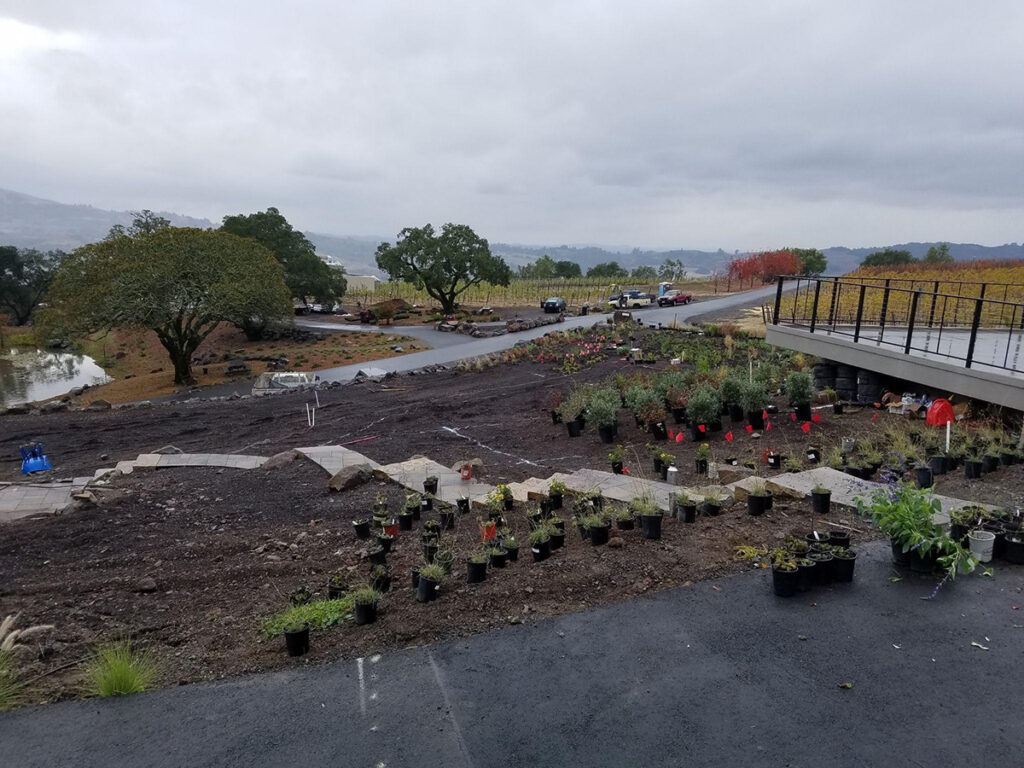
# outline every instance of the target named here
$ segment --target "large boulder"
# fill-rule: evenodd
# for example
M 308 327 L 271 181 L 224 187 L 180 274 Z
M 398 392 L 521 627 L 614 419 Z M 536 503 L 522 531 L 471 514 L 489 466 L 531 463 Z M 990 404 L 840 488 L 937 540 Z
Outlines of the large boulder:
M 344 467 L 332 476 L 328 484 L 331 491 L 342 491 L 351 489 L 359 486 L 371 480 L 373 475 L 371 466 L 365 462 Z
M 85 406 L 87 411 L 106 411 L 110 410 L 112 406 L 108 401 L 101 399 L 97 399 Z
M 261 469 L 266 470 L 273 470 L 280 469 L 289 465 L 302 455 L 296 450 L 292 449 L 286 451 L 280 452 L 271 457 L 261 465 Z

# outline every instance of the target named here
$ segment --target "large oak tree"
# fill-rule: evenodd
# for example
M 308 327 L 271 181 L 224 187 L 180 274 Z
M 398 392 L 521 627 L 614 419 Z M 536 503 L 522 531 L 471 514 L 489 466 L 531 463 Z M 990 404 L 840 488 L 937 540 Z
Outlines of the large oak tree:
M 439 302 L 445 315 L 454 312 L 458 296 L 473 285 L 484 282 L 494 285 L 509 285 L 511 270 L 504 260 L 491 254 L 487 240 L 476 235 L 469 226 L 447 223 L 437 235 L 430 223 L 421 228 L 405 228 L 399 233 L 396 244 L 381 243 L 376 252 L 376 262 L 379 268 L 388 273 L 390 279 L 410 282 Z
M 239 323 L 241 319 L 256 314 L 288 322 L 292 316 L 291 301 L 280 264 L 269 250 L 251 240 L 216 231 L 187 228 L 161 228 L 150 233 L 133 236 L 122 235 L 77 249 L 64 260 L 48 293 L 44 316 L 46 325 L 77 337 L 117 326 L 153 330 L 170 356 L 174 369 L 174 382 L 181 385 L 194 383 L 190 362 L 198 347 L 221 322 Z

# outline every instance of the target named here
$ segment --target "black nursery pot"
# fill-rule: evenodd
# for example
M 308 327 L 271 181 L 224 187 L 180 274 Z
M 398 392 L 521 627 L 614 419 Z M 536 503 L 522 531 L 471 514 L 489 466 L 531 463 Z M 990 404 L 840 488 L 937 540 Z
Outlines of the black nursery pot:
M 489 556 L 490 565 L 495 568 L 504 568 L 507 562 L 507 553 L 504 549 L 497 552 L 492 552 Z
M 358 539 L 368 539 L 370 536 L 370 522 L 367 520 L 358 520 L 353 522 L 353 528 Z
M 567 431 L 569 437 L 573 438 L 581 436 L 582 431 L 582 425 L 576 420 L 572 421 L 566 422 Z
M 413 521 L 418 521 L 421 519 L 422 499 L 421 503 L 415 505 L 411 507 L 407 507 L 406 511 L 411 513 Z
M 433 562 L 438 550 L 438 545 L 435 543 L 423 543 L 422 548 L 424 559 L 428 562 Z
M 369 562 L 373 565 L 386 565 L 386 557 L 387 553 L 382 546 L 368 552 L 368 556 Z
M 401 531 L 411 531 L 413 526 L 413 515 L 410 513 L 400 514 L 397 516 L 399 529 Z
M 372 587 L 379 592 L 388 592 L 391 586 L 392 578 L 390 574 L 383 574 L 385 575 L 378 576 L 372 579 Z
M 425 578 L 421 575 L 418 583 L 417 592 L 417 602 L 428 602 L 436 600 L 438 589 L 438 583 L 430 579 Z
M 982 456 L 982 467 L 983 473 L 990 473 L 996 471 L 1000 465 L 1000 460 L 998 456 L 988 455 Z
M 633 530 L 635 526 L 634 519 L 632 518 L 618 518 L 616 521 L 616 526 L 618 530 Z
M 1002 558 L 1006 561 L 1013 564 L 1024 564 L 1024 537 L 1018 534 L 1007 534 L 1004 539 Z
M 663 462 L 661 458 L 653 458 L 652 460 L 653 470 L 656 474 L 660 474 L 663 467 Z
M 610 425 L 605 426 L 599 426 L 597 431 L 601 443 L 608 444 L 614 442 L 615 434 L 614 426 Z
M 656 515 L 641 515 L 641 525 L 643 533 L 645 539 L 654 540 L 659 540 L 661 537 L 661 530 L 663 517 L 660 513 Z
M 295 657 L 305 655 L 309 649 L 309 625 L 307 624 L 298 630 L 284 632 L 286 647 L 288 656 Z
M 467 583 L 479 583 L 485 581 L 487 573 L 487 562 L 476 562 L 467 560 Z
M 917 549 L 910 551 L 909 556 L 910 570 L 921 573 L 930 573 L 935 570 L 937 559 L 935 555 L 930 552 L 928 555 L 922 556 Z
M 702 503 L 701 511 L 703 516 L 716 516 L 720 513 L 721 506 L 720 504 L 716 504 L 706 501 Z
M 817 585 L 827 585 L 831 583 L 833 579 L 833 556 L 831 553 L 811 552 L 808 558 L 816 562 L 814 570 Z
M 438 486 L 438 478 L 429 478 L 424 481 L 423 486 L 425 493 L 436 494 Z
M 654 439 L 661 440 L 667 439 L 667 425 L 662 421 L 657 422 L 650 422 L 649 427 L 650 433 Z
M 982 477 L 983 468 L 983 464 L 981 461 L 969 460 L 964 461 L 964 474 L 967 479 L 976 479 Z
M 812 410 L 811 405 L 809 403 L 795 406 L 795 412 L 796 416 L 799 421 L 809 421 L 812 417 Z
M 550 501 L 550 509 L 553 510 L 562 509 L 563 505 L 563 494 L 559 493 L 549 493 L 548 497 Z
M 770 453 L 768 457 L 768 467 L 775 469 L 780 469 L 782 465 L 782 458 L 781 454 L 774 453 Z
M 757 430 L 763 430 L 765 422 L 764 419 L 764 413 L 762 409 L 761 411 L 747 411 L 747 420 L 752 427 Z
M 844 411 L 844 404 L 840 401 L 838 401 L 833 404 L 833 411 L 834 415 L 842 415 Z
M 750 493 L 747 497 L 747 505 L 748 513 L 752 516 L 761 516 L 768 509 L 771 498 L 771 492 L 766 492 L 766 494 L 761 496 Z
M 411 581 L 411 585 L 414 590 L 418 589 L 418 584 L 420 576 L 420 570 L 418 566 L 413 566 L 410 570 Z
M 686 416 L 686 407 L 672 407 L 671 411 L 673 418 L 675 424 L 683 424 L 685 420 Z
M 549 532 L 550 542 L 550 550 L 554 551 L 563 547 L 565 542 L 565 534 L 564 530 L 557 530 Z
M 853 576 L 856 559 L 856 553 L 851 552 L 852 557 L 847 558 L 845 557 L 834 556 L 832 563 L 832 574 L 835 581 L 840 582 L 848 583 L 853 581 Z
M 815 573 L 816 563 L 812 560 L 807 564 L 798 564 L 798 584 L 797 588 L 799 592 L 807 592 L 811 590 L 816 583 L 816 578 Z
M 556 411 L 552 410 L 550 413 L 552 419 L 552 423 L 557 424 L 561 423 L 562 419 L 561 418 Z
M 605 526 L 590 527 L 590 541 L 593 546 L 599 546 L 608 543 L 610 526 L 606 524 Z
M 354 610 L 355 623 L 358 625 L 364 625 L 372 623 L 377 619 L 377 603 L 355 603 Z
M 821 493 L 812 491 L 811 496 L 812 506 L 812 510 L 815 515 L 827 515 L 830 510 L 830 506 L 831 492 Z
M 772 570 L 773 578 L 773 590 L 775 595 L 781 597 L 791 597 L 796 593 L 799 581 L 799 569 L 791 571 L 780 570 L 773 566 Z
M 439 513 L 439 522 L 442 529 L 454 529 L 455 516 L 454 512 L 450 511 L 443 511 Z
M 457 506 L 458 510 L 461 514 L 465 514 L 469 513 L 470 509 L 470 500 L 467 498 L 459 498 L 457 501 Z
M 946 457 L 940 455 L 938 456 L 932 456 L 928 457 L 928 463 L 933 475 L 942 475 L 946 473 Z
M 505 545 L 505 549 L 507 554 L 507 558 L 508 562 L 515 562 L 518 560 L 519 550 L 519 545 L 509 546 Z
M 381 547 L 383 547 L 385 554 L 391 551 L 392 546 L 394 539 L 392 536 L 384 535 L 378 535 L 377 540 Z
M 734 405 L 729 405 L 729 416 L 732 422 L 742 422 L 744 419 L 744 412 L 741 406 L 733 404 Z
M 511 495 L 503 499 L 504 511 L 512 511 L 514 504 L 514 499 Z
M 695 459 L 695 467 L 697 475 L 708 475 L 708 460 L 704 459 Z
M 907 567 L 910 565 L 910 552 L 904 552 L 900 544 L 891 540 L 892 561 L 896 566 Z
M 843 548 L 849 548 L 850 542 L 850 533 L 848 532 L 831 531 L 829 534 L 829 545 L 839 546 Z
M 677 505 L 677 519 L 685 523 L 695 523 L 697 506 L 694 504 Z
M 532 554 L 535 562 L 540 562 L 547 559 L 550 555 L 550 541 L 545 541 L 534 544 L 531 549 Z
M 334 600 L 339 599 L 347 593 L 348 589 L 347 585 L 343 585 L 327 584 L 328 600 Z
M 623 464 L 620 460 L 620 462 L 612 462 L 612 469 L 614 474 L 619 474 L 619 475 L 623 474 Z
M 933 486 L 934 482 L 932 469 L 929 467 L 917 467 L 915 470 L 915 479 L 916 483 L 919 488 L 929 488 Z

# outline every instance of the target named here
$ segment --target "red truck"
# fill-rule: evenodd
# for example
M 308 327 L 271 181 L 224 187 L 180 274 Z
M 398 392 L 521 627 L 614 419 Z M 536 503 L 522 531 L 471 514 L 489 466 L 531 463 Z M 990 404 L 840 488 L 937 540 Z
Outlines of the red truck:
M 682 304 L 689 304 L 693 298 L 692 294 L 683 292 L 679 290 L 667 290 L 664 295 L 658 297 L 657 302 L 660 307 L 671 306 Z

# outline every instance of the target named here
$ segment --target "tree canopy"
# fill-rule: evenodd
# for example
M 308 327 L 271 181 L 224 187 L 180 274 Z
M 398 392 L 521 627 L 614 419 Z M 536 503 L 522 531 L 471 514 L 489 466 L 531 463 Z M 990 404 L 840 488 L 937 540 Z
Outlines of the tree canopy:
M 536 261 L 518 267 L 517 276 L 521 279 L 552 279 L 579 277 L 583 274 L 578 263 L 567 260 L 554 261 L 549 255 L 545 254 Z
M 376 264 L 393 280 L 412 283 L 440 303 L 445 315 L 454 312 L 458 296 L 472 286 L 482 282 L 503 286 L 508 285 L 512 274 L 508 265 L 499 257 L 492 255 L 487 240 L 479 237 L 469 226 L 446 223 L 438 235 L 429 223 L 420 228 L 405 228 L 399 233 L 395 246 L 383 241 L 376 250 Z
M 625 278 L 629 277 L 629 272 L 615 261 L 611 261 L 598 264 L 588 269 L 587 274 L 588 277 L 614 278 Z
M 915 261 L 910 251 L 886 248 L 880 251 L 877 251 L 867 256 L 862 263 L 863 266 L 885 266 L 909 264 Z
M 631 274 L 631 278 L 635 280 L 652 281 L 657 280 L 658 276 L 658 272 L 655 267 L 648 265 L 641 265 L 634 268 Z
M 65 255 L 62 251 L 41 252 L 33 249 L 19 249 L 13 246 L 1 246 L 0 251 L 0 309 L 8 314 L 15 325 L 23 325 L 29 321 L 48 288 L 57 267 Z
M 658 280 L 665 281 L 683 280 L 686 276 L 686 269 L 682 261 L 677 259 L 666 258 L 663 263 L 658 269 Z
M 785 249 L 793 253 L 800 261 L 801 267 L 800 274 L 811 275 L 819 275 L 826 271 L 827 267 L 827 258 L 820 250 L 812 248 L 790 248 Z
M 222 232 L 189 228 L 163 228 L 133 237 L 121 236 L 77 249 L 63 260 L 47 295 L 47 305 L 41 312 L 41 322 L 52 329 L 79 336 L 116 327 L 130 327 L 153 330 L 173 362 L 176 384 L 192 384 L 191 362 L 194 352 L 220 322 L 240 323 L 244 317 L 256 314 L 286 322 L 293 314 L 281 266 L 269 250 L 257 243 Z
M 111 240 L 121 237 L 136 237 L 170 227 L 170 221 L 166 218 L 160 216 L 147 209 L 140 211 L 132 211 L 133 221 L 128 227 L 118 224 L 111 227 L 106 239 Z
M 938 246 L 930 246 L 924 258 L 924 262 L 930 264 L 941 264 L 952 263 L 954 259 L 950 252 L 949 243 L 940 243 Z
M 284 268 L 286 283 L 293 297 L 304 301 L 309 298 L 321 303 L 333 305 L 343 296 L 347 288 L 343 270 L 326 264 L 316 253 L 313 245 L 301 231 L 297 231 L 276 208 L 270 207 L 265 211 L 247 215 L 241 214 L 224 217 L 220 230 L 241 237 L 253 239 L 271 251 Z
M 742 281 L 759 278 L 765 283 L 781 275 L 791 275 L 800 273 L 802 266 L 799 258 L 790 249 L 781 250 L 756 253 L 745 257 L 736 257 L 729 263 L 728 274 L 730 278 Z

